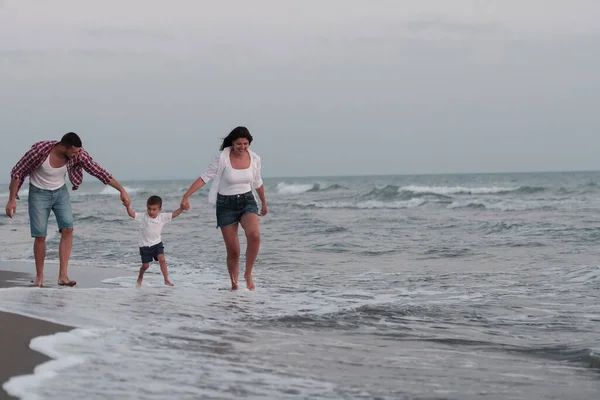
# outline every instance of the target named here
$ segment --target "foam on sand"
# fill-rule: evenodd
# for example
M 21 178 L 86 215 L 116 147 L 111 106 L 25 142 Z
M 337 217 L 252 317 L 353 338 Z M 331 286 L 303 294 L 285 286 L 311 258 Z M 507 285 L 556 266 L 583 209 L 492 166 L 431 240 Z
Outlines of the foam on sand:
M 36 388 L 40 386 L 44 381 L 57 377 L 60 371 L 82 363 L 86 360 L 82 357 L 66 355 L 59 351 L 60 346 L 67 343 L 78 342 L 84 343 L 86 337 L 91 336 L 88 331 L 81 329 L 76 329 L 69 332 L 61 332 L 50 335 L 33 338 L 30 343 L 30 348 L 43 354 L 51 358 L 51 360 L 36 366 L 32 374 L 13 377 L 3 384 L 3 388 L 9 395 L 21 398 L 23 400 L 37 400 L 42 398 L 34 393 Z

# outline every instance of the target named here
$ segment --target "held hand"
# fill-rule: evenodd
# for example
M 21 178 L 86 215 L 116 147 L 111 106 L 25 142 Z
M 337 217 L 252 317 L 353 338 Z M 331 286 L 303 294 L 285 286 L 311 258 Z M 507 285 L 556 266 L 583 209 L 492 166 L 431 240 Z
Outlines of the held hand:
M 128 194 L 124 189 L 121 193 L 120 198 L 122 202 L 125 207 L 129 207 L 130 203 L 130 198 Z
M 17 205 L 16 200 L 13 199 L 8 201 L 6 207 L 6 215 L 11 218 L 16 214 Z
M 260 215 L 263 216 L 267 215 L 268 212 L 266 204 L 263 204 L 261 207 Z
M 182 209 L 183 210 L 187 211 L 190 209 L 190 205 L 189 200 L 188 198 L 184 196 L 181 201 L 180 206 Z

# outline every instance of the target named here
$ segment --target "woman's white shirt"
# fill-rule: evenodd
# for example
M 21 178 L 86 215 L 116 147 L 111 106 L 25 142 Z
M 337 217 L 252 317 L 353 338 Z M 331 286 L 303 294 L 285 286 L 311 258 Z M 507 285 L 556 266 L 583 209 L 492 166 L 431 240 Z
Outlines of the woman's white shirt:
M 223 174 L 228 165 L 231 170 L 230 158 L 231 147 L 227 147 L 222 151 L 217 153 L 209 167 L 200 176 L 205 184 L 212 180 L 214 180 L 209 192 L 209 203 L 216 204 L 217 195 L 218 193 L 227 194 L 222 191 L 228 189 L 223 186 Z M 251 176 L 250 189 L 255 190 L 259 188 L 263 185 L 261 174 L 261 160 L 259 156 L 250 150 L 248 150 L 251 160 L 250 167 L 247 169 L 248 177 Z M 239 193 L 230 193 L 233 194 L 241 194 L 250 190 L 246 190 Z M 244 170 L 233 170 L 236 171 L 246 171 Z

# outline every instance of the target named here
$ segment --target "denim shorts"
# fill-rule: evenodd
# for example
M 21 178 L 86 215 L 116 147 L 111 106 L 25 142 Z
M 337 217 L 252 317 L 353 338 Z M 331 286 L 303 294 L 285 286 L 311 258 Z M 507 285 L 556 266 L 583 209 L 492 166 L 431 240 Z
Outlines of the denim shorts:
M 29 212 L 31 237 L 43 237 L 47 236 L 47 228 L 51 210 L 55 215 L 59 230 L 67 228 L 73 228 L 73 216 L 68 188 L 65 184 L 61 188 L 54 190 L 47 190 L 38 188 L 30 183 L 28 198 L 28 208 Z
M 160 254 L 164 254 L 164 246 L 162 242 L 152 246 L 139 247 L 142 263 L 145 264 L 152 262 L 153 260 L 158 261 L 158 257 Z
M 217 227 L 222 227 L 232 225 L 240 222 L 242 216 L 249 213 L 258 214 L 258 205 L 251 191 L 243 194 L 233 195 L 223 195 L 219 193 L 217 196 L 216 209 L 217 223 Z

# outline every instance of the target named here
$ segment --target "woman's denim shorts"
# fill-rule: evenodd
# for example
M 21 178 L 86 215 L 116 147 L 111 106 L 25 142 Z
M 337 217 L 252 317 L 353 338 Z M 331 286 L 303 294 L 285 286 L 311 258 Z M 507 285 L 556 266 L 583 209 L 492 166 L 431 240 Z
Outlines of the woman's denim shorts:
M 242 216 L 249 213 L 258 214 L 258 205 L 251 191 L 243 194 L 231 195 L 223 195 L 219 193 L 217 196 L 216 209 L 217 223 L 217 227 L 222 227 L 232 225 L 240 222 Z
M 28 198 L 28 205 L 30 221 L 31 237 L 43 237 L 47 236 L 47 228 L 51 210 L 55 215 L 59 230 L 67 228 L 73 228 L 73 216 L 68 188 L 65 184 L 61 188 L 54 190 L 47 190 L 38 188 L 30 183 Z

